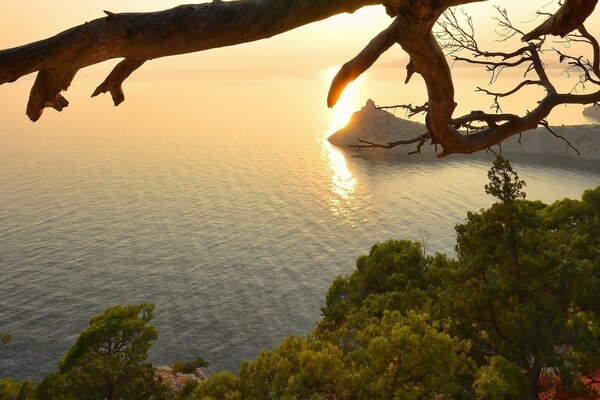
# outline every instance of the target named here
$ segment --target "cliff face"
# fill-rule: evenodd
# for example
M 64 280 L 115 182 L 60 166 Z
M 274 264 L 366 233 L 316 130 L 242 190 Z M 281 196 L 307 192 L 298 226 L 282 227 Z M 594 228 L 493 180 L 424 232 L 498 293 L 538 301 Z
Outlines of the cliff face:
M 600 160 L 600 124 L 587 125 L 567 126 L 552 127 L 553 131 L 567 139 L 580 153 L 579 156 L 564 140 L 555 137 L 544 128 L 539 128 L 523 134 L 520 141 L 518 136 L 510 138 L 502 143 L 502 152 L 506 155 L 525 155 L 552 156 L 591 161 Z M 349 151 L 356 151 L 347 145 L 358 144 L 357 138 L 376 143 L 386 144 L 392 141 L 414 138 L 426 132 L 424 124 L 400 118 L 387 111 L 377 109 L 373 101 L 369 100 L 363 108 L 354 114 L 348 125 L 335 133 L 328 138 L 329 142 L 336 146 Z M 406 154 L 411 151 L 415 150 L 415 144 L 404 147 L 400 146 L 390 150 L 380 149 L 373 150 L 380 152 L 390 152 L 396 155 Z M 427 144 L 422 148 L 422 155 L 418 156 L 426 159 L 434 157 L 434 147 Z

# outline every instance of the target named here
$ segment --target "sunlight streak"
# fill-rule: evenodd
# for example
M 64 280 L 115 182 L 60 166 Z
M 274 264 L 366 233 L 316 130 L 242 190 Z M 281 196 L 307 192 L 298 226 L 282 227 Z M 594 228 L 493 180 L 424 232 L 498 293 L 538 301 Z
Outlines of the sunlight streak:
M 331 116 L 329 126 L 325 133 L 325 138 L 323 138 L 323 148 L 326 153 L 331 174 L 331 194 L 329 200 L 331 212 L 334 216 L 339 217 L 350 223 L 356 213 L 357 207 L 354 200 L 355 191 L 359 181 L 353 176 L 348 167 L 345 154 L 334 147 L 327 141 L 327 137 L 344 127 L 349 123 L 354 112 L 360 109 L 358 101 L 358 91 L 365 79 L 361 77 L 348 85 L 335 106 L 331 111 Z M 323 79 L 330 83 L 333 79 L 339 70 L 341 66 L 333 66 L 322 70 L 321 75 Z
M 362 76 L 348 85 L 340 97 L 336 105 L 331 110 L 331 120 L 330 125 L 327 131 L 327 136 L 331 135 L 348 124 L 354 112 L 358 111 L 360 108 L 360 104 L 358 104 L 358 90 L 365 80 Z M 323 70 L 322 75 L 327 82 L 331 83 L 333 79 L 339 70 L 341 66 L 333 66 Z
M 358 181 L 352 174 L 348 168 L 345 156 L 342 152 L 334 148 L 334 147 L 324 139 L 323 144 L 323 148 L 327 155 L 329 167 L 331 174 L 331 185 L 329 199 L 330 209 L 333 215 L 341 218 L 350 224 L 352 217 L 356 214 L 357 206 L 354 201 L 355 193 Z

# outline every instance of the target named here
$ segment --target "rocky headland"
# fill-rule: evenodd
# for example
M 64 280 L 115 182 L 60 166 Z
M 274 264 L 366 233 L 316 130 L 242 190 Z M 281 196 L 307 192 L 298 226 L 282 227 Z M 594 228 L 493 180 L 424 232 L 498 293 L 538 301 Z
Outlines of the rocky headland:
M 548 157 L 577 160 L 590 162 L 600 160 L 600 124 L 591 124 L 590 125 L 556 126 L 551 128 L 557 134 L 565 138 L 577 151 L 570 147 L 566 141 L 556 137 L 544 128 L 538 128 L 524 133 L 521 137 L 517 136 L 505 140 L 502 144 L 502 153 L 506 155 Z M 336 146 L 351 152 L 357 150 L 348 146 L 358 144 L 358 138 L 375 143 L 384 144 L 395 141 L 414 138 L 426 132 L 424 124 L 400 118 L 385 110 L 378 109 L 373 101 L 369 100 L 363 108 L 354 114 L 347 126 L 336 132 L 328 138 L 329 142 Z M 404 146 L 399 146 L 389 150 L 378 148 L 373 150 L 369 149 L 360 153 L 375 152 L 379 154 L 387 153 L 394 156 L 406 155 L 416 149 L 416 144 Z M 435 157 L 435 147 L 427 144 L 422 147 L 421 154 L 416 156 L 426 159 Z M 585 111 L 586 115 L 593 116 L 597 114 L 600 120 L 600 110 L 596 107 Z M 498 152 L 498 147 L 493 150 Z

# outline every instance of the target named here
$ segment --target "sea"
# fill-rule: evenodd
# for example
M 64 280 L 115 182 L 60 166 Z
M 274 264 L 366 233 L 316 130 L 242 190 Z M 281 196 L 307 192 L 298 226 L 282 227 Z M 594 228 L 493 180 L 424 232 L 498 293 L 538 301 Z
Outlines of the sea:
M 155 303 L 154 325 L 160 334 L 149 355 L 155 365 L 202 356 L 210 362 L 209 372 L 237 369 L 241 360 L 254 358 L 260 351 L 273 349 L 286 335 L 306 335 L 317 323 L 328 287 L 336 276 L 353 273 L 356 257 L 367 253 L 374 243 L 396 238 L 420 241 L 429 253 L 454 251 L 455 225 L 463 222 L 467 211 L 488 207 L 494 200 L 482 190 L 494 155 L 483 153 L 476 157 L 454 156 L 441 160 L 406 157 L 371 156 L 331 146 L 325 138 L 348 122 L 351 115 L 371 97 L 380 105 L 425 101 L 423 83 L 417 78 L 404 87 L 402 70 L 375 68 L 348 89 L 337 108 L 328 110 L 325 97 L 336 66 L 302 72 L 244 71 L 243 66 L 224 71 L 198 69 L 140 70 L 125 83 L 126 102 L 116 109 L 108 96 L 88 98 L 106 71 L 82 70 L 66 95 L 72 104 L 61 113 L 47 109 L 39 123 L 32 124 L 23 113 L 33 76 L 0 88 L 0 332 L 12 333 L 12 342 L 0 348 L 0 376 L 39 380 L 57 369 L 58 362 L 92 316 L 115 304 Z M 566 197 L 579 198 L 583 190 L 600 185 L 600 165 L 574 161 L 520 158 L 513 165 L 527 185 L 528 198 L 550 202 Z M 457 101 L 464 111 L 489 108 L 491 99 L 473 92 L 475 84 L 487 85 L 488 78 L 466 69 L 456 72 Z M 582 106 L 558 109 L 550 121 L 555 124 L 594 123 L 582 116 Z M 534 108 L 538 92 L 528 90 L 506 102 L 507 111 Z M 497 84 L 507 88 L 516 77 L 509 76 Z

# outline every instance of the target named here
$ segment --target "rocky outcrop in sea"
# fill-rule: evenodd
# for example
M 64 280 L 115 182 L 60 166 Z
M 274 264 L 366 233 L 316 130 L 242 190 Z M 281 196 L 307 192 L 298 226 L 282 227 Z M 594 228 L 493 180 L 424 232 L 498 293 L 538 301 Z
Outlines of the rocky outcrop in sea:
M 589 125 L 559 126 L 552 127 L 553 131 L 562 136 L 578 150 L 579 154 L 569 146 L 566 141 L 554 136 L 544 128 L 539 128 L 523 133 L 520 139 L 518 135 L 503 141 L 500 149 L 506 156 L 515 155 L 551 156 L 563 159 L 570 158 L 585 161 L 595 161 L 600 160 L 600 125 L 596 124 Z M 354 114 L 348 125 L 335 133 L 328 138 L 329 142 L 336 146 L 349 151 L 357 151 L 348 146 L 358 144 L 357 138 L 370 142 L 384 144 L 395 141 L 414 138 L 426 132 L 424 124 L 400 118 L 385 110 L 378 109 L 373 101 L 369 100 L 363 108 Z M 399 156 L 415 150 L 417 145 L 399 146 L 390 150 L 380 149 L 368 150 L 382 153 L 389 152 Z M 421 156 L 416 157 L 431 158 L 435 157 L 435 147 L 427 144 L 422 147 Z M 600 110 L 595 110 L 598 114 L 600 119 Z M 498 152 L 499 148 L 493 150 Z

